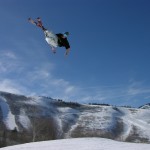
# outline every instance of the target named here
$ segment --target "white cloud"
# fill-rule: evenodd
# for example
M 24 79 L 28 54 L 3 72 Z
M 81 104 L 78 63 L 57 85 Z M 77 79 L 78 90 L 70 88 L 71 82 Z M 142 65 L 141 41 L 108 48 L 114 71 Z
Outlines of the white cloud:
M 20 84 L 19 86 L 16 82 L 15 84 L 12 80 L 4 79 L 6 80 L 0 81 L 0 91 L 3 91 L 17 94 L 23 94 L 22 87 L 20 87 Z
M 0 54 L 0 73 L 6 73 L 14 71 L 16 71 L 16 67 L 19 71 L 19 68 L 21 68 L 17 55 L 13 52 L 9 50 L 2 50 Z
M 136 96 L 142 94 L 150 94 L 150 87 L 146 87 L 144 84 L 144 82 L 140 81 L 141 82 L 132 80 L 131 79 L 130 84 L 127 90 L 127 95 Z
M 54 98 L 58 98 L 71 101 L 72 100 L 85 103 L 92 102 L 104 103 L 109 101 L 111 103 L 115 102 L 116 100 L 120 100 L 120 103 L 124 103 L 126 100 L 128 101 L 134 98 L 137 98 L 142 95 L 147 98 L 150 97 L 150 87 L 145 87 L 143 82 L 138 82 L 134 80 L 130 80 L 128 84 L 116 86 L 117 85 L 97 86 L 86 87 L 82 85 L 77 86 L 70 82 L 65 79 L 56 77 L 54 72 L 56 67 L 54 63 L 48 62 L 43 62 L 37 63 L 31 60 L 31 57 L 29 61 L 25 61 L 25 58 L 19 57 L 19 54 L 17 54 L 13 51 L 7 50 L 2 50 L 0 57 L 0 71 L 1 75 L 0 78 L 0 90 L 13 93 L 29 95 L 42 95 L 49 96 Z M 38 61 L 38 55 L 37 58 Z
M 36 83 L 39 79 L 39 81 L 43 80 L 44 81 L 48 79 L 49 78 L 51 78 L 51 74 L 53 66 L 52 68 L 52 63 L 51 65 L 50 63 L 48 68 L 42 66 L 42 65 L 39 67 L 33 67 L 32 70 L 28 71 L 30 72 L 25 72 L 25 77 L 29 80 L 27 81 L 34 82 L 36 81 Z
M 11 51 L 6 50 L 2 52 L 1 51 L 1 56 L 7 58 L 13 59 L 17 59 L 17 56 Z
M 4 63 L 0 61 L 0 73 L 5 72 L 7 71 L 7 67 L 5 67 Z
M 70 85 L 66 87 L 65 92 L 66 94 L 70 94 L 73 93 L 74 89 L 75 91 L 75 87 L 71 85 Z

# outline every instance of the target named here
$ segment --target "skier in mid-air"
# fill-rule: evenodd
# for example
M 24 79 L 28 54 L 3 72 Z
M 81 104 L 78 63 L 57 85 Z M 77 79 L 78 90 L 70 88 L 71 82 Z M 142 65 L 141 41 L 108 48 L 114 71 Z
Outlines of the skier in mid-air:
M 47 30 L 43 25 L 41 20 L 38 16 L 37 21 L 32 20 L 34 19 L 29 18 L 28 21 L 33 24 L 37 26 L 38 27 L 40 27 L 43 31 L 45 35 L 45 39 L 50 46 L 51 46 L 53 53 L 56 53 L 56 48 L 59 47 L 65 47 L 66 49 L 65 55 L 69 55 L 68 54 L 70 51 L 70 45 L 67 38 L 69 34 L 69 32 L 55 34 L 51 31 Z

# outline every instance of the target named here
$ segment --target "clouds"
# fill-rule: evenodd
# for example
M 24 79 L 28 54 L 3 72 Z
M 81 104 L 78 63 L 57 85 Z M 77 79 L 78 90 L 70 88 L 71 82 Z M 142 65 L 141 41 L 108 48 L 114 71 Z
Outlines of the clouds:
M 0 73 L 4 73 L 9 71 L 12 70 L 13 67 L 17 67 L 15 65 L 17 64 L 11 63 L 16 60 L 16 56 L 10 51 L 6 50 L 1 50 L 0 55 Z
M 149 102 L 150 88 L 150 87 L 145 85 L 144 82 L 140 81 L 132 80 L 133 81 L 129 80 L 130 81 L 123 85 L 105 86 L 99 86 L 84 88 L 79 88 L 78 86 L 78 96 L 81 102 L 86 103 L 106 103 L 116 105 L 124 105 L 139 106 L 143 104 L 143 103 L 147 103 Z
M 20 58 L 23 57 L 12 51 L 8 50 L 2 50 L 0 56 L 0 70 L 1 74 L 0 79 L 1 83 L 0 86 L 0 90 L 14 93 L 18 94 L 37 95 L 43 95 L 52 96 L 55 98 L 70 98 L 67 96 L 72 93 L 75 88 L 73 85 L 64 79 L 58 78 L 54 75 L 55 65 L 49 61 L 50 62 L 39 62 L 38 65 L 36 63 L 34 64 L 29 61 L 23 61 L 25 60 Z
M 130 84 L 128 88 L 127 95 L 132 96 L 130 97 L 143 96 L 143 100 L 144 99 L 147 97 L 149 97 L 150 93 L 150 88 L 148 85 L 147 87 L 144 81 L 142 82 L 143 81 L 138 81 L 132 80 L 131 79 Z
M 22 90 L 21 86 L 11 80 L 7 79 L 3 79 L 3 81 L 1 78 L 0 83 L 0 91 L 9 92 L 11 93 L 22 94 L 23 90 L 22 92 L 21 88 Z
M 0 81 L 0 90 L 3 91 L 19 94 L 30 95 L 38 95 L 49 96 L 53 98 L 63 99 L 69 101 L 76 101 L 82 103 L 107 103 L 117 105 L 132 105 L 132 101 L 136 101 L 138 105 L 142 104 L 141 99 L 148 99 L 150 96 L 150 87 L 145 86 L 144 82 L 133 80 L 129 80 L 128 84 L 122 85 L 110 85 L 106 86 L 102 85 L 87 87 L 84 85 L 75 85 L 71 82 L 67 81 L 66 79 L 57 77 L 56 73 L 57 71 L 57 65 L 52 63 L 49 61 L 35 63 L 28 61 L 24 61 L 20 55 L 14 51 L 8 50 L 2 50 L 0 56 L 0 74 L 1 72 Z
M 13 59 L 16 60 L 17 59 L 16 55 L 12 52 L 7 50 L 5 50 L 1 52 L 1 57 L 9 59 Z

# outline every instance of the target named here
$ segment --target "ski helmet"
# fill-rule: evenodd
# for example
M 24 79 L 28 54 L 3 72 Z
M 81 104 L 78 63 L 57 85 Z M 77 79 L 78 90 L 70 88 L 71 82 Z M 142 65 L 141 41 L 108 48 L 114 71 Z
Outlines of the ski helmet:
M 69 32 L 65 32 L 64 35 L 66 38 L 69 34 Z

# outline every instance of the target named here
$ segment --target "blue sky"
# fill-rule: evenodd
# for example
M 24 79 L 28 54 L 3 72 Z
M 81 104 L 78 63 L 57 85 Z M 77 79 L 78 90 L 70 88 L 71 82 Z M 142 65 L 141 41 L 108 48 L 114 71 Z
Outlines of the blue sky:
M 107 103 L 115 105 L 125 105 L 138 106 L 150 102 L 150 70 L 149 66 L 150 62 L 150 0 L 63 0 L 0 0 L 0 19 L 1 17 L 0 29 L 0 90 L 4 91 L 33 96 L 34 95 L 40 95 L 63 99 L 67 101 L 76 101 L 82 103 Z M 71 51 L 68 57 L 64 57 L 65 48 L 58 48 L 56 55 L 52 54 L 49 46 L 45 41 L 43 32 L 38 28 L 28 23 L 28 17 L 36 18 L 41 16 L 44 26 L 55 33 L 70 31 L 69 39 L 71 47 Z

